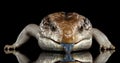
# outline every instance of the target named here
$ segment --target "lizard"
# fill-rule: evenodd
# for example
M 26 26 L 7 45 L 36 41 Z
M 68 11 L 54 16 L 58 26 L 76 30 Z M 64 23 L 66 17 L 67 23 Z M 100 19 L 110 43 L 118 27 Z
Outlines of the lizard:
M 93 27 L 89 19 L 84 16 L 79 14 L 75 12 L 67 12 L 69 13 L 63 12 L 54 12 L 56 13 L 52 13 L 44 17 L 41 21 L 40 25 L 33 24 L 29 24 L 22 30 L 17 39 L 16 42 L 11 45 L 5 45 L 5 47 L 3 48 L 10 50 L 8 49 L 12 48 L 14 49 L 19 47 L 23 44 L 27 42 L 27 41 L 30 37 L 31 36 L 35 37 L 38 41 L 38 43 L 41 49 L 45 50 L 54 51 L 62 51 L 69 52 L 73 51 L 84 50 L 89 49 L 92 45 L 92 38 L 95 38 L 99 45 L 100 45 L 100 49 L 115 49 L 115 46 L 113 45 L 112 44 L 109 40 L 105 34 L 98 29 Z

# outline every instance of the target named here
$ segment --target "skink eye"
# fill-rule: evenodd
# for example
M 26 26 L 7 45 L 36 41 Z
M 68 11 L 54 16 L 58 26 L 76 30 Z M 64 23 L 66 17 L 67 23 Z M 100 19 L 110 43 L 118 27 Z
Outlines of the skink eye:
M 54 25 L 52 24 L 51 23 L 50 28 L 52 31 L 56 31 L 57 29 L 58 28 Z
M 83 30 L 83 26 L 79 27 L 78 26 L 78 31 L 81 33 Z
M 85 20 L 79 24 L 82 25 L 78 27 L 78 30 L 80 33 L 84 30 L 88 30 L 92 27 L 90 21 L 86 18 L 82 20 Z

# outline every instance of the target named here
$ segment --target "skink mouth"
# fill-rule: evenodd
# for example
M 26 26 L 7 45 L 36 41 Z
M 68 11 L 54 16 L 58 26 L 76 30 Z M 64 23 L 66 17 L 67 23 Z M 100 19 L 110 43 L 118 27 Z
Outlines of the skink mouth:
M 72 50 L 74 45 L 84 40 L 89 40 L 91 38 L 84 38 L 84 39 L 77 41 L 79 42 L 73 43 L 75 42 L 71 43 L 67 43 L 63 42 L 61 44 L 63 47 L 66 53 L 69 53 L 67 54 L 71 53 Z
M 42 35 L 42 38 L 45 38 L 50 40 L 58 44 L 61 44 L 61 42 L 55 41 L 55 40 L 48 37 L 43 37 Z
M 75 44 L 77 44 L 82 41 L 91 39 L 89 38 L 85 38 L 81 40 L 80 40 L 77 42 L 70 43 L 62 42 L 55 41 L 55 40 L 48 37 L 42 37 L 48 39 L 54 42 L 55 43 L 60 45 L 63 46 L 64 49 L 67 54 L 70 54 Z
M 74 43 L 75 44 L 77 44 L 82 41 L 86 40 L 90 40 L 90 38 L 86 37 L 88 38 L 84 38 L 80 40 L 79 41 Z
M 42 35 L 42 37 L 50 40 L 58 44 L 61 44 L 66 42 L 63 42 L 55 41 L 54 39 L 47 37 L 43 37 Z M 73 44 L 77 44 L 82 41 L 91 39 L 89 38 L 84 38 L 76 42 L 70 43 Z M 67 44 L 68 43 L 66 43 L 66 44 Z
M 41 38 L 45 38 L 50 40 L 56 43 L 56 44 L 67 43 L 65 42 L 60 42 L 53 39 L 45 36 L 42 34 L 41 33 Z M 79 43 L 80 42 L 85 40 L 89 40 L 90 38 L 91 37 L 87 37 L 85 38 L 84 38 L 76 42 L 71 43 L 71 44 L 75 44 L 74 45 Z

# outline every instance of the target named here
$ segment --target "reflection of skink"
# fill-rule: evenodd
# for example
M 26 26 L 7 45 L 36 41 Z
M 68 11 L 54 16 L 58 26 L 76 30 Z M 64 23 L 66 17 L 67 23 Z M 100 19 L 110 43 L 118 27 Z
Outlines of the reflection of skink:
M 85 63 L 83 62 L 88 63 L 106 63 L 110 56 L 113 54 L 114 50 L 110 50 L 102 52 L 94 59 L 93 58 L 91 54 L 92 53 L 86 52 L 80 52 L 69 54 L 68 55 L 70 55 L 69 57 L 70 59 L 70 56 L 71 56 L 72 59 L 71 60 L 69 59 L 69 60 L 67 59 L 66 58 L 67 55 L 62 54 L 56 53 L 50 53 L 44 52 L 40 54 L 37 60 L 32 63 Z M 31 62 L 27 57 L 19 52 L 13 51 L 15 52 L 5 52 L 8 53 L 13 53 L 17 58 L 19 63 L 27 63 Z
M 89 49 L 91 47 L 92 41 L 92 37 L 93 35 L 95 39 L 96 39 L 100 46 L 100 48 L 107 49 L 115 49 L 115 48 L 108 39 L 102 32 L 95 28 L 92 28 L 92 26 L 90 22 L 87 18 L 83 16 L 73 12 L 74 13 L 68 13 L 60 12 L 56 12 L 58 13 L 54 13 L 47 16 L 43 19 L 39 26 L 35 24 L 30 24 L 23 29 L 23 30 L 18 37 L 16 41 L 13 45 L 7 45 L 6 44 L 5 49 L 14 48 L 18 47 L 27 41 L 30 36 L 34 36 L 37 39 L 39 44 L 42 49 L 47 50 L 61 51 L 65 50 L 67 52 L 76 51 L 80 50 Z M 73 44 L 73 46 L 70 45 Z M 69 46 L 69 50 L 68 48 Z

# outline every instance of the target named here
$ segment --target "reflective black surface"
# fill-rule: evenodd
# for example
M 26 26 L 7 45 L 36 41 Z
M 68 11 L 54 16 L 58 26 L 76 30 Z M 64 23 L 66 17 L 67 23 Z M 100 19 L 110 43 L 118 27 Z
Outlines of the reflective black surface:
M 120 51 L 118 50 L 99 50 L 99 48 L 97 49 L 95 49 L 93 45 L 90 50 L 80 51 L 78 51 L 66 54 L 65 52 L 61 51 L 47 51 L 41 50 L 37 44 L 38 43 L 31 42 L 35 40 L 30 40 L 30 41 L 19 48 L 15 50 L 3 50 L 2 53 L 2 59 L 1 57 L 2 63 L 81 63 L 79 62 L 86 63 L 112 63 L 119 62 L 120 55 Z
M 34 57 L 30 57 L 34 55 L 30 52 L 29 53 L 27 53 L 31 55 L 27 57 L 25 54 L 19 51 L 12 50 L 10 51 L 7 50 L 7 52 L 5 49 L 4 53 L 5 51 L 5 56 L 9 56 L 7 58 L 9 59 L 8 62 L 14 62 L 15 61 L 19 63 L 30 63 L 28 62 L 34 63 L 32 62 L 39 63 L 69 63 L 67 62 L 76 63 L 80 63 L 80 62 L 84 63 L 88 62 L 86 63 L 105 63 L 110 61 L 110 62 L 113 60 L 109 59 L 113 56 L 111 55 L 114 54 L 115 50 L 104 50 L 99 52 L 96 56 L 97 57 L 93 57 L 92 53 L 88 51 L 85 51 L 73 52 L 70 54 L 71 53 L 67 54 L 63 53 L 58 52 L 60 53 L 56 52 L 47 52 L 43 51 L 45 52 L 40 52 L 38 56 L 38 58 L 33 61 Z M 14 61 L 10 61 L 13 59 L 14 57 Z M 29 59 L 30 58 L 32 59 Z

